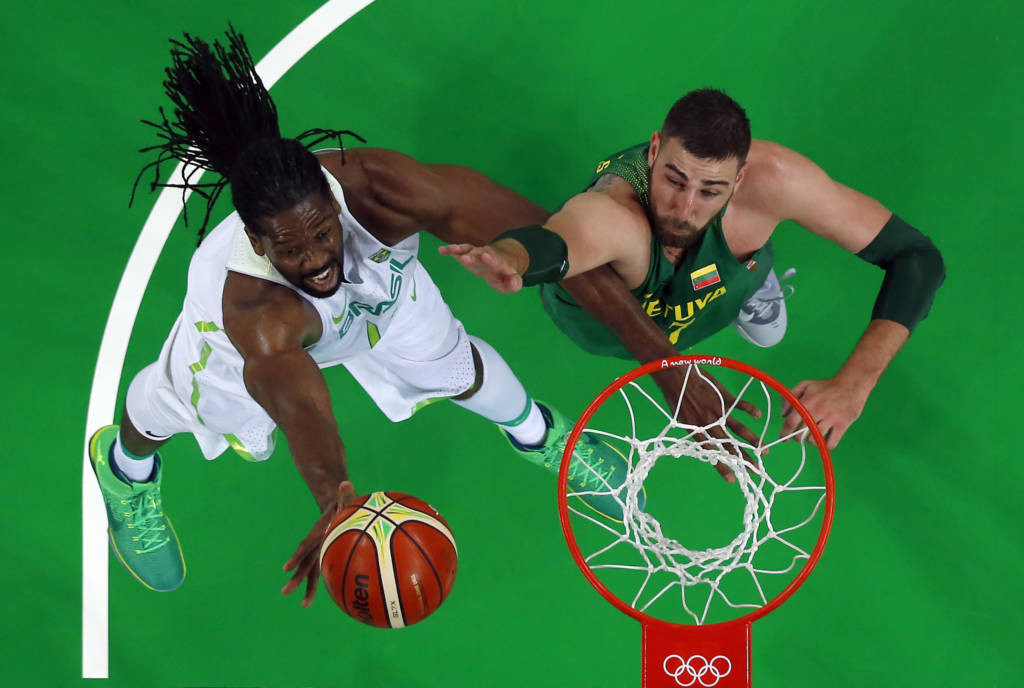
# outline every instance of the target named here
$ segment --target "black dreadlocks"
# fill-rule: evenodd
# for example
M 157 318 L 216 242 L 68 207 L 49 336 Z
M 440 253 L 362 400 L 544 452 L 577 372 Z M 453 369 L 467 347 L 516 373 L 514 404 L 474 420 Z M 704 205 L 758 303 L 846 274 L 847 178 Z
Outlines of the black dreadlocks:
M 143 173 L 152 168 L 155 172 L 149 190 L 161 187 L 181 188 L 183 205 L 189 189 L 206 199 L 206 212 L 198 233 L 198 244 L 202 241 L 213 208 L 225 185 L 230 183 L 233 204 L 246 225 L 259 232 L 259 220 L 289 209 L 314 193 L 329 195 L 329 187 L 309 147 L 333 137 L 343 151 L 342 134 L 366 141 L 349 130 L 309 129 L 294 139 L 281 139 L 276 108 L 259 76 L 243 37 L 229 24 L 227 48 L 215 40 L 212 46 L 186 33 L 183 42 L 171 39 L 172 66 L 166 69 L 165 92 L 174 105 L 173 120 L 169 120 L 162 106 L 159 110 L 162 122 L 142 121 L 157 130 L 162 143 L 144 148 L 140 152 L 158 151 L 157 158 L 143 167 L 133 185 L 130 206 Z M 183 183 L 160 183 L 160 166 L 171 159 L 184 163 Z M 218 173 L 221 178 L 215 182 L 199 183 L 197 178 L 205 169 Z M 187 207 L 184 220 L 188 225 Z

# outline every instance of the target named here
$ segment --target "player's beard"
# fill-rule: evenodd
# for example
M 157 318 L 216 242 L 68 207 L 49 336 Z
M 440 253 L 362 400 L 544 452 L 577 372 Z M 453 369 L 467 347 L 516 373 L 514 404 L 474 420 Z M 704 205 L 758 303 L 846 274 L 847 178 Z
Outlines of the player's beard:
M 700 240 L 709 225 L 710 221 L 700 228 L 688 222 L 678 220 L 657 214 L 657 209 L 652 206 L 647 209 L 647 214 L 654 236 L 664 246 L 686 250 Z
M 660 214 L 654 203 L 654 198 L 650 198 L 646 213 L 654 236 L 663 246 L 685 250 L 698 242 L 703 236 L 708 227 L 714 221 L 715 215 L 706 223 L 699 227 L 691 223 Z M 652 171 L 648 168 L 648 189 L 651 189 Z

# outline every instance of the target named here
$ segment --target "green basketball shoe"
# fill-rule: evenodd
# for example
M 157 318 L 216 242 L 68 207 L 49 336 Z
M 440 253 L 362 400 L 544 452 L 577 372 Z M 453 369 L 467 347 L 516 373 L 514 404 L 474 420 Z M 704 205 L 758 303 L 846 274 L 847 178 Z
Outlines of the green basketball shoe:
M 593 491 L 598 494 L 580 495 L 579 500 L 604 517 L 621 523 L 623 516 L 620 500 L 625 500 L 625 490 L 623 486 L 628 470 L 627 460 L 616 448 L 588 433 L 583 433 L 574 450 L 574 459 L 570 465 L 568 479 L 570 489 L 575 492 Z M 567 441 L 574 424 L 554 409 L 537 400 L 537 403 L 548 429 L 543 445 L 530 450 L 519 443 L 503 429 L 504 434 L 518 454 L 529 462 L 542 466 L 557 476 Z M 645 507 L 645 493 L 642 489 L 638 497 L 638 505 L 641 510 Z
M 146 587 L 156 591 L 170 591 L 179 587 L 185 578 L 185 567 L 178 539 L 170 521 L 163 512 L 160 487 L 162 468 L 159 456 L 155 457 L 154 477 L 151 481 L 140 483 L 125 483 L 112 472 L 110 451 L 118 432 L 118 426 L 110 425 L 98 430 L 90 439 L 89 452 L 92 466 L 97 477 L 106 507 L 111 545 L 115 554 L 124 567 Z

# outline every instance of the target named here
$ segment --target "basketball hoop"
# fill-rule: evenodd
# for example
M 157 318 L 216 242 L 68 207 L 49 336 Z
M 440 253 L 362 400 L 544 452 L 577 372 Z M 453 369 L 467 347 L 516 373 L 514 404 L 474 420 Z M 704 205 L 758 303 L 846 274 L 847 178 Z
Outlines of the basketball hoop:
M 750 688 L 751 623 L 780 606 L 807 578 L 825 549 L 834 510 L 834 486 L 831 462 L 826 443 L 813 418 L 793 394 L 773 378 L 746 364 L 718 357 L 682 356 L 651 362 L 615 380 L 586 409 L 569 436 L 559 475 L 558 511 L 570 552 L 584 576 L 607 601 L 642 624 L 642 687 L 647 688 Z M 622 507 L 623 522 L 611 522 L 569 502 L 584 493 L 568 491 L 568 469 L 572 452 L 583 432 L 593 433 L 622 452 L 629 467 L 623 484 L 603 485 Z M 701 427 L 676 420 L 687 385 L 713 385 L 720 403 L 720 418 Z M 649 374 L 670 368 L 678 368 L 685 378 L 674 409 L 667 411 L 651 388 Z M 740 419 L 758 438 L 757 444 L 744 441 L 727 429 L 726 421 L 737 414 L 740 401 L 749 401 L 762 410 L 761 420 Z M 740 534 L 719 528 L 698 545 L 691 542 L 710 515 L 740 515 Z M 779 405 L 788 401 L 807 426 L 780 438 Z M 715 374 L 736 397 L 730 403 L 698 365 L 715 366 Z M 724 463 L 737 479 L 726 484 L 709 465 Z M 641 511 L 637 499 L 646 490 L 646 506 Z M 625 415 L 620 409 L 613 396 L 625 403 Z

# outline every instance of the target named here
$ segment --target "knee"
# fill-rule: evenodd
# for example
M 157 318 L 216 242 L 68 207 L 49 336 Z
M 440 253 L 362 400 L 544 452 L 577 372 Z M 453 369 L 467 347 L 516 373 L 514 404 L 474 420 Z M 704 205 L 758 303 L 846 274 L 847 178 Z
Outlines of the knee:
M 472 385 L 464 392 L 453 397 L 454 400 L 465 400 L 470 398 L 477 393 L 483 384 L 483 378 L 484 374 L 482 358 L 477 348 L 476 343 L 471 340 L 470 346 L 472 354 L 474 369 L 474 380 Z

